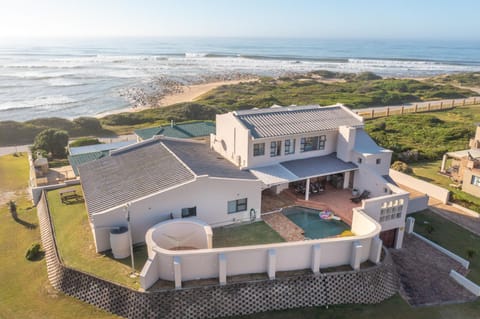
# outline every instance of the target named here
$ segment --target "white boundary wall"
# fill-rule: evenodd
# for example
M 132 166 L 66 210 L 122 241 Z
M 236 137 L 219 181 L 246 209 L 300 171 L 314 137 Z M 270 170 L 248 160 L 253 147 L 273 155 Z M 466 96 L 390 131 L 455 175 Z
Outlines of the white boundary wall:
M 360 209 L 354 209 L 352 224 L 352 230 L 356 236 L 291 242 L 274 244 L 182 251 L 175 251 L 167 250 L 157 246 L 152 247 L 153 255 L 149 258 L 140 275 L 141 287 L 147 289 L 159 279 L 174 281 L 177 288 L 181 287 L 181 281 L 213 278 L 218 278 L 222 282 L 228 276 L 259 273 L 268 273 L 271 279 L 275 278 L 275 272 L 306 269 L 311 269 L 316 273 L 322 268 L 353 264 L 357 265 L 378 254 L 370 250 L 382 248 L 375 242 L 381 230 L 381 226 Z
M 392 169 L 390 169 L 389 174 L 392 179 L 397 183 L 407 186 L 421 193 L 427 194 L 429 196 L 439 200 L 446 205 L 448 203 L 449 197 L 450 192 L 446 189 L 411 176 Z
M 480 286 L 476 284 L 459 273 L 452 269 L 450 272 L 450 277 L 451 277 L 458 283 L 471 292 L 476 296 L 480 296 Z

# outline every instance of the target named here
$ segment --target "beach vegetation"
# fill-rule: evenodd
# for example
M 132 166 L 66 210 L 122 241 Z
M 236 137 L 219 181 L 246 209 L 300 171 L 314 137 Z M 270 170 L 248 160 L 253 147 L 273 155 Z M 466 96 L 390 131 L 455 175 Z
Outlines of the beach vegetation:
M 76 147 L 92 145 L 101 144 L 101 143 L 98 138 L 92 137 L 82 137 L 70 142 L 69 147 Z
M 52 129 L 47 129 L 39 133 L 35 138 L 33 148 L 34 151 L 39 150 L 44 151 L 51 155 L 54 158 L 62 158 L 66 157 L 66 146 L 68 145 L 68 141 L 69 137 L 67 131 L 50 128 Z

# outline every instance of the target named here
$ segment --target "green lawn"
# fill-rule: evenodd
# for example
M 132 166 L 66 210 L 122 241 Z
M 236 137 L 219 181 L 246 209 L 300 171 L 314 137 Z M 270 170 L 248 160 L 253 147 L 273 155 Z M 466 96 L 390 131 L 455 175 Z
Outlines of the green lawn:
M 480 285 L 480 237 L 467 231 L 455 224 L 437 215 L 430 211 L 424 211 L 412 215 L 415 219 L 415 226 L 414 231 L 450 250 L 463 258 L 467 259 L 467 250 L 472 248 L 476 252 L 475 256 L 470 261 L 470 271 L 467 277 Z M 431 233 L 426 232 L 432 229 Z
M 24 194 L 18 194 L 14 198 L 17 203 L 19 222 L 15 222 L 8 210 L 7 205 L 0 205 L 0 263 L 2 267 L 0 274 L 0 318 L 20 318 L 24 319 L 35 318 L 66 318 L 117 318 L 117 317 L 95 308 L 80 301 L 57 292 L 49 284 L 46 273 L 45 259 L 33 262 L 27 261 L 24 257 L 26 250 L 33 242 L 40 242 L 40 236 L 38 227 L 32 229 L 24 226 L 31 224 L 38 225 L 36 209 L 32 206 L 31 202 Z M 24 153 L 21 157 L 7 156 L 0 157 L 0 192 L 22 190 L 27 187 L 28 179 L 28 165 L 27 158 Z
M 125 285 L 135 289 L 140 288 L 139 278 L 130 278 L 131 268 L 131 263 L 130 258 L 119 260 L 114 259 L 110 253 L 104 254 L 97 254 L 95 250 L 91 229 L 89 225 L 85 206 L 83 202 L 68 204 L 63 204 L 60 199 L 59 190 L 48 191 L 47 196 L 51 214 L 55 229 L 59 252 L 65 264 L 70 267 L 94 274 L 99 277 Z M 135 262 L 135 269 L 140 272 L 147 258 L 147 251 L 146 246 L 142 246 L 134 248 Z M 81 186 L 74 186 L 78 194 L 82 194 Z
M 276 232 L 271 228 L 264 221 L 248 224 L 233 226 L 221 227 L 213 229 L 213 248 L 242 246 L 247 245 L 256 245 L 273 243 L 284 242 L 285 240 Z
M 16 192 L 25 190 L 28 185 L 29 174 L 28 163 L 28 157 L 26 153 L 18 153 L 18 156 L 10 155 L 0 156 L 0 192 Z

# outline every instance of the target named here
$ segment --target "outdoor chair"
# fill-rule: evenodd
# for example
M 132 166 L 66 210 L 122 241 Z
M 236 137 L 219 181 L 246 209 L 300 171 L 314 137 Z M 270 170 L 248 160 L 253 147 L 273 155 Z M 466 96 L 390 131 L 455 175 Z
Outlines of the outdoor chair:
M 350 200 L 354 203 L 359 203 L 364 199 L 365 199 L 369 198 L 370 194 L 370 193 L 368 190 L 364 190 L 359 196 L 351 198 Z

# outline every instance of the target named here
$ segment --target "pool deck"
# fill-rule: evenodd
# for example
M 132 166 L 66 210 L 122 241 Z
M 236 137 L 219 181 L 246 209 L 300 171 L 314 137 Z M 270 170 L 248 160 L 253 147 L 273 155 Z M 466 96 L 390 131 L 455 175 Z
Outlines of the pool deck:
M 277 195 L 269 190 L 264 191 L 262 195 L 262 218 L 265 222 L 282 236 L 286 241 L 295 241 L 304 240 L 303 230 L 280 212 L 281 208 L 289 206 L 301 206 L 316 209 L 333 211 L 335 215 L 339 216 L 345 223 L 351 226 L 353 215 L 352 209 L 356 207 L 360 207 L 362 203 L 352 203 L 350 199 L 352 197 L 351 190 L 347 189 L 336 189 L 328 184 L 324 193 L 311 195 L 308 201 L 304 201 L 304 195 L 296 193 L 290 189 L 285 190 Z

